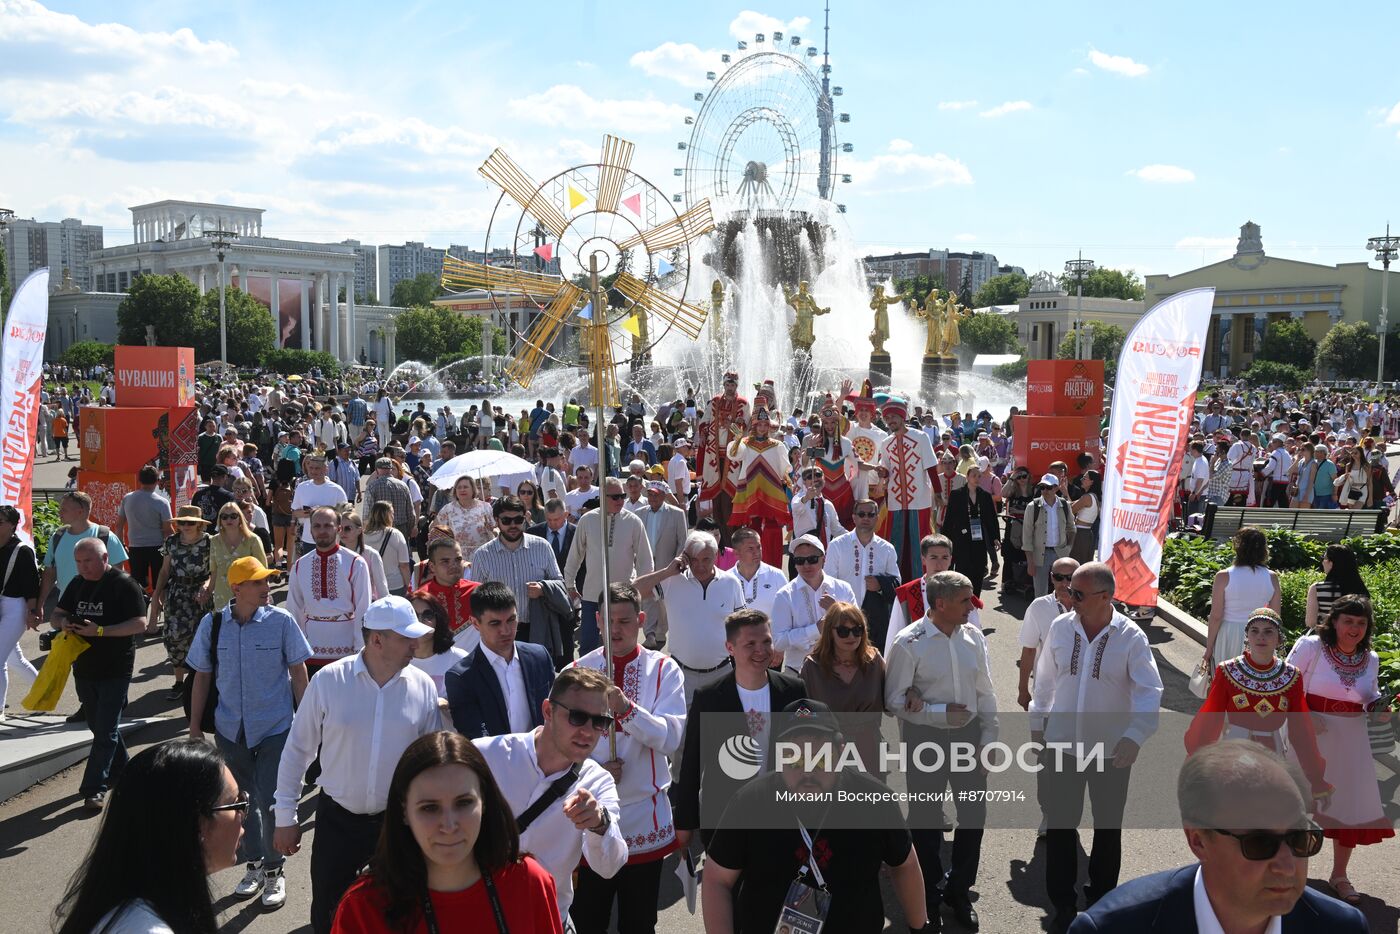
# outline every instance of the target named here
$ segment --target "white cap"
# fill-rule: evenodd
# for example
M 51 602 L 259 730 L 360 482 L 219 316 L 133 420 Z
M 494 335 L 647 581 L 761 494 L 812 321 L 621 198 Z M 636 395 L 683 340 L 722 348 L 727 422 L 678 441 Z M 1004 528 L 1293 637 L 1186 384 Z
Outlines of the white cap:
M 1054 473 L 1046 473 L 1041 478 L 1038 485 L 1058 488 L 1060 484 L 1060 480 Z
M 419 621 L 411 603 L 404 597 L 391 595 L 372 602 L 366 612 L 363 622 L 364 629 L 391 631 L 408 638 L 419 638 L 432 632 L 433 628 Z
M 804 545 L 810 546 L 814 548 L 820 553 L 824 555 L 826 549 L 818 537 L 812 534 L 804 534 L 796 539 L 790 544 L 789 553 L 794 554 L 797 547 Z

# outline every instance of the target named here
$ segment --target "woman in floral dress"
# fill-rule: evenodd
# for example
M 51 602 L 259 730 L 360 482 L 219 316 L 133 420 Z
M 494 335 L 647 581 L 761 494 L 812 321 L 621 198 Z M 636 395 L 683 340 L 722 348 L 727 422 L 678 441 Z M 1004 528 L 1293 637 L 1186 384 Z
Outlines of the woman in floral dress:
M 166 540 L 162 548 L 164 560 L 155 588 L 150 609 L 150 620 L 155 621 L 165 611 L 164 640 L 170 662 L 174 667 L 175 684 L 171 691 L 171 699 L 180 699 L 184 679 L 188 672 L 185 661 L 197 624 L 204 614 L 209 597 L 203 588 L 210 576 L 210 546 L 212 537 L 206 531 L 207 524 L 198 506 L 181 506 L 174 520 L 177 532 Z
M 481 545 L 494 538 L 494 523 L 491 506 L 478 496 L 476 481 L 469 477 L 460 477 L 454 484 L 452 490 L 452 501 L 443 506 L 437 514 L 436 524 L 449 526 L 461 549 L 463 557 L 469 560 L 472 553 Z

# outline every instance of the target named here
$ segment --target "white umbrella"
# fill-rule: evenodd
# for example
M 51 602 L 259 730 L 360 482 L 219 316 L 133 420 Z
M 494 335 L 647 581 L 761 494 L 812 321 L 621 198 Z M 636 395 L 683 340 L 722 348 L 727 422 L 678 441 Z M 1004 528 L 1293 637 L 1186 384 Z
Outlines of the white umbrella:
M 429 478 L 429 482 L 438 489 L 448 489 L 460 477 L 470 477 L 476 479 L 517 474 L 533 474 L 533 466 L 526 460 L 507 452 L 487 449 L 469 451 L 457 455 L 439 467 Z

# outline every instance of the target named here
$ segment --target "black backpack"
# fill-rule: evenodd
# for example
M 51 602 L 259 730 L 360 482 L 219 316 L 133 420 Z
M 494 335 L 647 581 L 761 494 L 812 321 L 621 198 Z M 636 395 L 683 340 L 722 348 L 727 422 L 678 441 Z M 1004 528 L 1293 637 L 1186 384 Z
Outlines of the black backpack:
M 215 733 L 215 710 L 217 706 L 219 694 L 217 684 L 218 658 L 218 642 L 223 614 L 223 610 L 216 610 L 212 612 L 210 646 L 211 667 L 209 688 L 202 716 L 200 727 L 205 734 Z M 182 705 L 188 722 L 190 718 L 192 703 L 192 693 L 195 676 L 193 670 L 181 683 Z

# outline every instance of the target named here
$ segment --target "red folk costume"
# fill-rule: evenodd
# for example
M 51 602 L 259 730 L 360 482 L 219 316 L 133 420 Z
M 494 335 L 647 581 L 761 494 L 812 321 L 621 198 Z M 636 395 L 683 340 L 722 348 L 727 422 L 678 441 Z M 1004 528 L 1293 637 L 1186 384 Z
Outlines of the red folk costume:
M 700 449 L 697 456 L 701 486 L 698 496 L 699 501 L 713 504 L 714 517 L 722 529 L 729 524 L 729 513 L 737 487 L 736 465 L 731 462 L 728 450 L 740 436 L 733 427 L 735 423 L 747 424 L 749 416 L 749 402 L 743 397 L 721 393 L 712 397 L 697 428 Z M 731 372 L 725 375 L 725 383 L 737 385 L 737 374 Z
M 729 445 L 728 457 L 738 465 L 738 484 L 729 525 L 736 527 L 747 525 L 759 532 L 764 562 L 780 568 L 784 553 L 783 532 L 790 519 L 787 491 L 788 455 L 786 445 L 770 438 L 749 435 Z M 757 410 L 755 420 L 767 424 L 767 411 Z
M 441 585 L 435 578 L 429 577 L 426 582 L 420 589 L 438 598 L 447 610 L 451 631 L 455 635 L 470 623 L 471 615 L 469 597 L 479 584 L 475 581 L 460 580 L 451 586 Z
M 824 477 L 823 495 L 835 508 L 842 525 L 847 528 L 853 527 L 853 508 L 855 500 L 855 493 L 852 481 L 855 476 L 857 467 L 853 455 L 853 449 L 850 441 L 843 437 L 846 420 L 838 411 L 829 393 L 821 412 L 821 445 L 810 449 Z
M 1188 754 L 1219 740 L 1228 727 L 1230 738 L 1247 738 L 1279 753 L 1283 752 L 1282 727 L 1288 726 L 1287 738 L 1311 786 L 1315 797 L 1326 797 L 1333 789 L 1325 779 L 1326 763 L 1319 751 L 1300 670 L 1279 658 L 1266 670 L 1257 669 L 1246 654 L 1217 666 L 1206 699 L 1186 732 L 1185 743 Z

